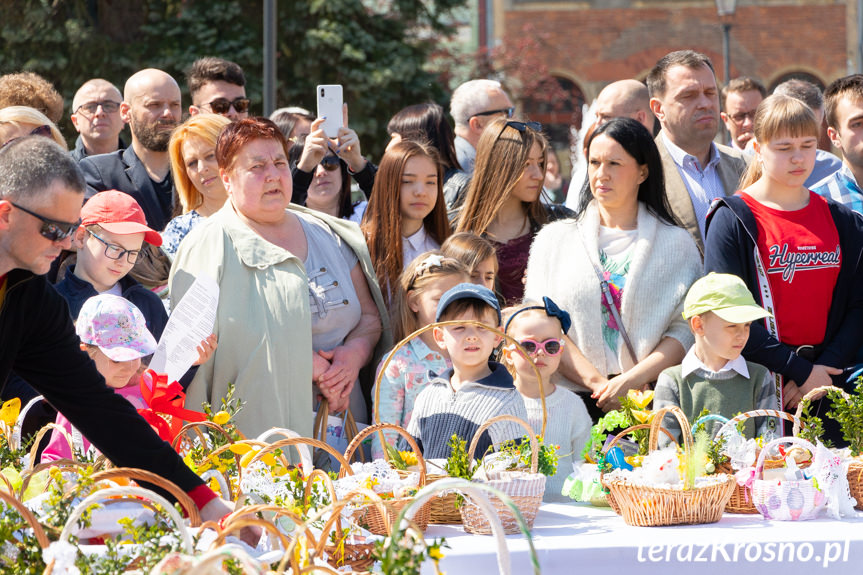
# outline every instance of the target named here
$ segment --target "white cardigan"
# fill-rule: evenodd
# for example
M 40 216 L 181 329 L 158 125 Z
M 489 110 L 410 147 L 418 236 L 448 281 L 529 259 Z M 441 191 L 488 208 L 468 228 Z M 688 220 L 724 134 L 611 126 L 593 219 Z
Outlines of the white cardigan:
M 621 318 L 640 362 L 651 353 L 665 336 L 674 338 L 687 350 L 694 342 L 687 322 L 682 318 L 683 302 L 690 285 L 703 274 L 703 267 L 699 252 L 692 238 L 684 229 L 661 222 L 640 202 L 637 220 L 638 233 L 621 303 Z M 527 270 L 525 298 L 538 301 L 547 295 L 572 316 L 572 325 L 568 334 L 578 348 L 598 371 L 607 375 L 606 348 L 602 335 L 601 288 L 588 253 L 594 262 L 599 262 L 598 238 L 600 222 L 597 207 L 591 202 L 580 219 L 570 219 L 554 222 L 542 228 L 532 244 Z M 618 361 L 624 372 L 634 366 L 626 347 L 623 343 L 618 350 Z

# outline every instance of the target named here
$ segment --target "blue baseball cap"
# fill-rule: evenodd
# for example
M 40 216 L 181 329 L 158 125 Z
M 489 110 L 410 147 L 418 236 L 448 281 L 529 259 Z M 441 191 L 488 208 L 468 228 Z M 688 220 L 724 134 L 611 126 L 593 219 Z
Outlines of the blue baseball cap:
M 470 283 L 462 283 L 457 285 L 445 292 L 439 301 L 436 313 L 436 322 L 440 320 L 441 315 L 450 304 L 458 300 L 465 299 L 474 299 L 479 300 L 486 304 L 495 310 L 497 316 L 498 326 L 501 322 L 501 310 L 496 296 L 490 289 L 482 285 Z

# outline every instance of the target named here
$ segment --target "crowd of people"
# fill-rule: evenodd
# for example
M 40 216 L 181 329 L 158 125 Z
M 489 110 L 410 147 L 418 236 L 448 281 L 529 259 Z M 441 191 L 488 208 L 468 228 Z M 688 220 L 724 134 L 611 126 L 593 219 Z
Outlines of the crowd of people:
M 71 152 L 57 127 L 63 101 L 47 81 L 30 72 L 0 77 L 0 377 L 3 399 L 45 396 L 41 416 L 74 430 L 118 465 L 144 467 L 176 482 L 214 519 L 227 509 L 135 412 L 137 382 L 171 312 L 199 276 L 212 277 L 221 288 L 213 335 L 199 344 L 199 360 L 181 380 L 189 407 L 218 403 L 232 384 L 246 404 L 236 424 L 250 438 L 276 425 L 311 437 L 315 410 L 326 400 L 330 413 L 350 411 L 358 422 L 385 421 L 408 428 L 428 458 L 446 458 L 453 433 L 469 442 L 483 422 L 500 413 L 519 416 L 561 449 L 561 468 L 546 490 L 551 499 L 580 458 L 592 424 L 630 391 L 656 387 L 658 405 L 677 404 L 692 418 L 705 409 L 727 416 L 758 407 L 794 408 L 806 392 L 828 383 L 843 385 L 863 346 L 863 189 L 863 75 L 839 78 L 824 91 L 796 79 L 778 86 L 771 96 L 754 78 L 736 78 L 720 89 L 708 57 L 686 49 L 660 58 L 644 83 L 626 78 L 604 88 L 595 102 L 596 120 L 583 143 L 588 177 L 567 183 L 540 124 L 518 116 L 502 84 L 481 78 L 459 85 L 449 102 L 453 126 L 436 103 L 414 103 L 395 113 L 386 130 L 392 140 L 377 162 L 363 155 L 360 135 L 350 127 L 347 106 L 337 136 L 326 136 L 322 119 L 299 107 L 280 108 L 269 118 L 251 116 L 242 68 L 222 58 L 205 57 L 192 64 L 186 77 L 192 101 L 185 115 L 178 81 L 157 68 L 138 71 L 119 89 L 103 79 L 89 80 L 73 95 L 71 120 L 79 135 Z M 520 427 L 502 423 L 485 432 L 478 451 L 524 434 Z M 828 135 L 843 159 L 817 148 L 824 118 Z M 427 329 L 391 353 L 396 343 L 435 322 L 454 322 Z M 716 142 L 721 119 L 730 134 L 729 147 Z M 54 437 L 45 458 L 65 455 Z M 373 453 L 382 457 L 386 448 L 375 438 Z M 131 134 L 128 145 L 120 135 L 127 123 Z

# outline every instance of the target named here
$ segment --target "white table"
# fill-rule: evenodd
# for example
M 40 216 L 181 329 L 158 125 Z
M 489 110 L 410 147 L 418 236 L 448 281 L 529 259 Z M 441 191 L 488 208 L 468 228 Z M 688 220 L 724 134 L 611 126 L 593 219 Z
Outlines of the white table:
M 685 573 L 689 575 L 741 575 L 745 574 L 770 575 L 863 574 L 863 513 L 838 521 L 826 518 L 800 522 L 765 521 L 760 515 L 726 515 L 716 524 L 646 528 L 629 526 L 608 508 L 599 508 L 580 503 L 565 504 L 545 504 L 540 509 L 533 530 L 533 539 L 543 574 L 627 575 L 643 573 L 662 574 Z M 441 562 L 441 570 L 450 575 L 497 575 L 496 543 L 493 537 L 466 534 L 460 526 L 430 525 L 426 533 L 428 538 L 445 536 L 451 549 L 443 549 L 445 557 Z M 507 536 L 514 575 L 533 574 L 526 540 L 520 535 Z M 431 565 L 422 572 L 432 574 Z

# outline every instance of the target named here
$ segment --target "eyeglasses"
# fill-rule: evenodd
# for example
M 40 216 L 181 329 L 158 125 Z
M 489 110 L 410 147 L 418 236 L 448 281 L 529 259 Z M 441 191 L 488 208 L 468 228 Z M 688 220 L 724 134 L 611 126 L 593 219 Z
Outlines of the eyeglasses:
M 53 134 L 50 126 L 44 125 L 36 128 L 29 132 L 26 136 L 40 136 L 47 137 L 53 139 Z M 14 141 L 20 139 L 20 135 L 19 137 L 12 138 L 5 142 L 0 145 L 0 149 L 8 145 Z
M 251 101 L 247 98 L 237 98 L 232 101 L 225 98 L 217 98 L 207 104 L 214 113 L 219 114 L 227 114 L 232 106 L 233 106 L 236 112 L 241 114 L 247 112 Z
M 125 254 L 128 263 L 135 264 L 142 250 L 126 250 L 121 246 L 109 243 L 91 231 L 88 230 L 90 234 L 100 242 L 105 245 L 105 249 L 104 253 L 107 258 L 114 260 L 120 260 Z
M 331 155 L 327 155 L 321 160 L 320 165 L 327 171 L 337 171 L 340 167 L 340 160 L 337 156 Z
M 538 122 L 524 122 L 508 120 L 501 129 L 496 139 L 498 139 L 507 127 L 511 127 L 523 134 L 528 128 L 535 132 L 542 132 L 542 124 Z
M 533 355 L 537 353 L 540 348 L 544 350 L 545 354 L 549 356 L 557 356 L 562 352 L 564 340 L 562 339 L 551 338 L 540 342 L 530 339 L 525 339 L 518 342 L 528 354 Z
M 512 118 L 514 114 L 515 108 L 513 107 L 509 107 L 500 109 L 481 112 L 473 114 L 471 117 L 478 116 L 487 116 L 501 114 L 506 114 L 506 118 Z
M 81 105 L 75 112 L 78 113 L 82 110 L 89 114 L 95 114 L 100 106 L 105 113 L 114 113 L 118 111 L 121 103 L 113 101 L 106 100 L 104 101 L 89 102 Z
M 38 219 L 42 222 L 40 233 L 43 237 L 53 242 L 58 242 L 63 240 L 73 234 L 80 225 L 81 219 L 74 223 L 64 222 L 48 218 L 27 209 L 13 202 L 10 202 L 14 207 Z
M 747 119 L 754 121 L 756 110 L 746 112 L 742 112 L 732 115 L 727 116 L 736 124 L 742 124 Z

